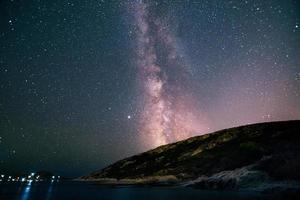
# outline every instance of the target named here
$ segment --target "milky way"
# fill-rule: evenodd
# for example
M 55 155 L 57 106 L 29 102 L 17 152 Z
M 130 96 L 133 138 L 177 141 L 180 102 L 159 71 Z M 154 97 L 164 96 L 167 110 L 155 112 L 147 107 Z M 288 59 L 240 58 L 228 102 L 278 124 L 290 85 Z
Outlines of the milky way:
M 196 103 L 187 86 L 191 80 L 187 71 L 188 68 L 178 50 L 176 39 L 172 34 L 167 22 L 164 18 L 156 16 L 155 11 L 151 12 L 151 5 L 143 3 L 137 3 L 135 10 L 135 17 L 138 29 L 137 37 L 138 47 L 138 63 L 139 77 L 143 90 L 143 110 L 141 115 L 140 130 L 141 136 L 143 143 L 149 144 L 153 147 L 184 139 L 203 132 L 204 125 L 199 112 L 197 109 Z
M 45 170 L 78 176 L 106 166 L 117 160 L 146 151 L 159 145 L 177 141 L 191 136 L 205 134 L 222 129 L 261 122 L 300 119 L 300 0 L 232 0 L 228 1 L 192 0 L 60 0 L 42 1 L 38 0 L 18 1 L 7 1 L 0 1 L 0 170 L 17 172 L 37 170 Z

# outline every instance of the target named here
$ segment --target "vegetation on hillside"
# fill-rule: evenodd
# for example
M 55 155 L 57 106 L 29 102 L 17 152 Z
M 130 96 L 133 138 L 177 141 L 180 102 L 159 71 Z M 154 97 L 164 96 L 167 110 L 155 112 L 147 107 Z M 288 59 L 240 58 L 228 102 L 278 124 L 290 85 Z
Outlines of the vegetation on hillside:
M 300 180 L 300 173 L 298 169 L 300 168 L 300 119 L 294 121 L 290 121 L 263 123 L 244 126 L 222 130 L 214 133 L 190 138 L 186 140 L 162 146 L 138 155 L 133 156 L 117 162 L 103 169 L 81 178 L 86 179 L 108 178 L 127 179 L 140 178 L 154 176 L 166 176 L 171 175 L 181 180 L 193 179 L 204 175 L 209 176 L 227 170 L 232 170 L 246 166 L 262 160 L 256 168 L 266 173 L 272 178 L 279 180 L 291 179 L 294 180 Z

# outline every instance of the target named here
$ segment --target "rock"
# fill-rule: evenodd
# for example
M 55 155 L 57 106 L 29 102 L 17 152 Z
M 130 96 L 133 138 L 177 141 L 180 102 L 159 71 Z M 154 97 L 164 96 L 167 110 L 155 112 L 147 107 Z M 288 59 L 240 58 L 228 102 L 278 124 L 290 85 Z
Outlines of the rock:
M 235 170 L 227 171 L 223 171 L 221 172 L 208 177 L 206 176 L 199 177 L 199 178 L 193 181 L 187 183 L 186 186 L 195 187 L 193 188 L 210 189 L 235 189 L 240 188 L 251 187 L 259 184 L 263 182 L 267 181 L 268 177 L 267 176 L 264 172 L 251 170 L 252 166 L 248 166 L 246 167 L 240 168 Z

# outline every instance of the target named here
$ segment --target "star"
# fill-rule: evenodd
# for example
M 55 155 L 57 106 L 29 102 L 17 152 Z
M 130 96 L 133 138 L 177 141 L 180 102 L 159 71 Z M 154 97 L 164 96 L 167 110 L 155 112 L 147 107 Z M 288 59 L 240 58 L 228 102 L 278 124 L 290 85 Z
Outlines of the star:
M 113 1 L 104 0 L 81 2 L 54 0 L 49 3 L 43 1 L 28 7 L 23 1 L 9 0 L 1 2 L 0 11 L 4 20 L 0 25 L 1 54 L 0 59 L 0 115 L 3 119 L 0 124 L 0 143 L 12 159 L 5 160 L 5 164 L 0 168 L 21 168 L 27 169 L 57 166 L 53 170 L 66 171 L 79 176 L 88 168 L 100 168 L 116 159 L 164 144 L 234 126 L 276 120 L 300 119 L 299 97 L 300 93 L 299 48 L 296 44 L 299 39 L 299 7 L 297 1 L 287 1 L 273 0 L 271 4 L 257 0 L 229 1 L 220 1 L 216 4 L 206 1 L 187 0 L 183 1 L 135 0 Z M 43 165 L 36 164 L 42 157 Z M 32 155 L 30 160 L 26 159 L 28 154 Z M 2 160 L 0 151 L 0 165 Z

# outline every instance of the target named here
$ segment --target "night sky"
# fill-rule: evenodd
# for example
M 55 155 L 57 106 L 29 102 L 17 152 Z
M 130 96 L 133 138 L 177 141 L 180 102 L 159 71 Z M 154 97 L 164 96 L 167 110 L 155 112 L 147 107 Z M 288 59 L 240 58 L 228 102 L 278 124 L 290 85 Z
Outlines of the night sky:
M 235 1 L 199 0 L 155 0 L 150 1 L 136 0 L 27 0 L 1 0 L 0 5 L 0 171 L 7 172 L 46 170 L 69 176 L 82 175 L 105 166 L 117 160 L 142 152 L 160 145 L 234 126 L 269 121 L 300 119 L 300 2 L 296 0 L 239 0 Z

